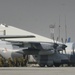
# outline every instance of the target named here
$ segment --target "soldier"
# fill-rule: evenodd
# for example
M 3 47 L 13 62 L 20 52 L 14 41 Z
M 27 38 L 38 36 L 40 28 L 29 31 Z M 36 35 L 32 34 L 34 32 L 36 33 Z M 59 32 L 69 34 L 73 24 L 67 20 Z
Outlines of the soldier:
M 13 66 L 16 67 L 17 67 L 17 61 L 18 63 L 17 58 L 14 58 L 13 61 Z
M 27 66 L 28 60 L 28 55 L 25 55 L 25 56 L 24 60 L 23 58 L 24 66 Z
M 13 67 L 12 60 L 10 57 L 8 60 L 8 63 L 9 67 Z
M 24 58 L 22 56 L 21 61 L 21 65 L 23 68 L 24 64 Z
M 0 67 L 3 67 L 3 60 L 1 56 L 0 59 Z
M 18 62 L 18 66 L 21 66 L 21 61 L 22 63 L 21 58 L 17 58 Z

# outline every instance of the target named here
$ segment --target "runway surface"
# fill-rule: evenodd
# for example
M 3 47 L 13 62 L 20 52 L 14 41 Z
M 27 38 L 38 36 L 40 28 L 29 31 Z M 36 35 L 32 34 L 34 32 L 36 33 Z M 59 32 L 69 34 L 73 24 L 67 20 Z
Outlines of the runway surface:
M 75 75 L 75 67 L 56 67 L 58 68 L 54 67 L 48 68 L 44 67 L 46 68 L 34 67 L 4 67 L 6 68 L 3 67 L 1 68 L 0 69 L 0 75 Z

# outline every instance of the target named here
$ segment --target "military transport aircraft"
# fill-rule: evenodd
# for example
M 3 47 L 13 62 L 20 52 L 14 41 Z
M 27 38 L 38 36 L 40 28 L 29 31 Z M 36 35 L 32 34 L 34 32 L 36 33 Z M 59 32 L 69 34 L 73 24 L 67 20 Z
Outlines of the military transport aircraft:
M 54 66 L 52 65 L 56 66 L 60 66 L 60 65 L 68 62 L 68 57 L 63 54 L 62 54 L 59 52 L 65 50 L 65 48 L 68 47 L 64 44 L 61 44 L 49 42 L 28 42 L 20 41 L 22 42 L 18 41 L 13 42 L 15 41 L 7 41 L 4 39 L 13 38 L 34 38 L 36 37 L 32 35 L 26 36 L 24 36 L 20 35 L 22 36 L 18 35 L 20 36 L 10 35 L 2 35 L 4 36 L 0 36 L 0 40 L 1 38 L 0 43 L 0 55 L 6 59 L 10 58 L 14 59 L 12 58 L 19 57 L 24 57 L 26 55 L 33 55 L 34 58 L 39 65 L 39 66 L 44 67 L 46 65 L 49 67 Z
M 68 58 L 63 54 L 60 54 L 59 51 L 62 50 L 62 51 L 65 50 L 66 46 L 66 45 L 63 44 L 60 46 L 59 47 L 57 43 L 47 42 L 21 42 L 17 41 L 19 42 L 9 41 L 14 48 L 17 47 L 19 47 L 19 49 L 22 49 L 17 51 L 15 50 L 17 52 L 13 53 L 15 52 L 10 53 L 15 57 L 16 55 L 19 56 L 30 55 L 34 56 L 33 57 L 39 65 L 39 66 L 44 67 L 46 65 L 49 67 L 54 66 L 52 65 L 56 66 L 60 66 L 60 65 L 68 62 Z

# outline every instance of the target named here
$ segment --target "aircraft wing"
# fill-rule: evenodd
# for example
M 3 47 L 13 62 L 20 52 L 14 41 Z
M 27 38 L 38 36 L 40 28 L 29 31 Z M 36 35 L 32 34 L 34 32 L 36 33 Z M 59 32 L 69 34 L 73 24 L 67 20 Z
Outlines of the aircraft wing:
M 16 38 L 35 38 L 35 36 L 33 35 L 0 35 L 0 39 L 5 39 Z

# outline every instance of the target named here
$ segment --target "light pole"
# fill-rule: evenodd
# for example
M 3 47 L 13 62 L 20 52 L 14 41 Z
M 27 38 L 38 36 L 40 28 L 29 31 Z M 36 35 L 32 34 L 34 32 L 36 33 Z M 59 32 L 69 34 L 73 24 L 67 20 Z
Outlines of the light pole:
M 67 41 L 67 30 L 66 19 L 66 15 L 65 17 L 65 44 Z
M 54 37 L 54 33 L 55 25 L 51 24 L 52 25 L 49 25 L 51 37 L 52 40 L 53 38 L 53 42 L 55 38 Z
M 59 28 L 58 29 L 59 31 L 58 38 L 60 42 L 60 15 L 59 17 Z

